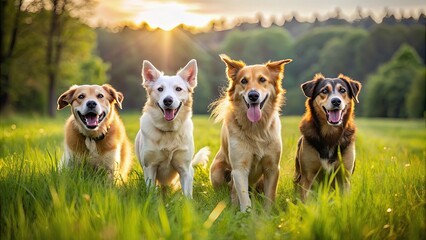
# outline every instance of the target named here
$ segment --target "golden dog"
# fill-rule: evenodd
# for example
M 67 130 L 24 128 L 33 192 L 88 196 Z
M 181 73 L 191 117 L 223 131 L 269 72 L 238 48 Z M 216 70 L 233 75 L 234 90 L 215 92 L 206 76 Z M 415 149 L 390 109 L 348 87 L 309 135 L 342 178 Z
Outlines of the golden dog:
M 349 179 L 355 167 L 355 133 L 356 129 L 354 121 L 354 109 L 355 101 L 358 102 L 358 94 L 361 88 L 361 84 L 357 81 L 353 80 L 346 76 L 341 74 L 336 78 L 325 78 L 322 74 L 317 74 L 314 79 L 301 85 L 302 90 L 307 98 L 306 103 L 306 112 L 300 124 L 300 129 L 302 136 L 299 140 L 297 153 L 295 163 L 295 182 L 299 189 L 302 200 L 304 202 L 310 189 L 311 189 L 313 182 L 318 174 L 324 171 L 328 173 L 337 169 L 341 164 L 338 158 L 340 148 L 342 159 L 342 163 L 345 169 L 345 180 L 341 181 L 345 190 L 349 189 Z
M 293 60 L 287 59 L 259 65 L 251 65 L 247 66 L 244 62 L 232 60 L 227 55 L 219 55 L 226 66 L 226 71 L 229 82 L 229 86 L 226 92 L 226 96 L 214 103 L 215 107 L 212 114 L 216 121 L 223 121 L 221 136 L 221 146 L 211 166 L 210 175 L 212 185 L 216 188 L 229 182 L 231 186 L 231 199 L 234 204 L 240 204 L 240 210 L 245 211 L 252 206 L 249 194 L 249 187 L 257 184 L 263 175 L 264 180 L 263 187 L 266 198 L 265 205 L 268 209 L 275 199 L 277 184 L 279 176 L 279 165 L 282 151 L 281 126 L 279 112 L 284 100 L 283 96 L 285 92 L 281 85 L 284 74 L 284 65 Z
M 111 179 L 126 181 L 128 172 L 131 165 L 130 143 L 127 137 L 124 126 L 116 110 L 115 103 L 121 108 L 123 97 L 122 93 L 118 92 L 110 85 L 105 84 L 101 86 L 97 85 L 85 85 L 79 86 L 75 85 L 61 95 L 58 100 L 58 110 L 62 109 L 70 105 L 72 114 L 67 121 L 65 127 L 65 151 L 63 156 L 59 165 L 59 169 L 74 164 L 81 164 L 85 161 L 89 165 L 99 169 L 105 169 Z

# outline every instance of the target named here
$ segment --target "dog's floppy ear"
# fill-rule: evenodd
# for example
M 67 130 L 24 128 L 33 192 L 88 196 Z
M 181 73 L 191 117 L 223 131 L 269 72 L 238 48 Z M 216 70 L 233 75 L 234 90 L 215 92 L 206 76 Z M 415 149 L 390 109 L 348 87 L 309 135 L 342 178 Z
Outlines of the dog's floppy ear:
M 358 95 L 360 91 L 362 86 L 361 83 L 355 80 L 353 80 L 347 76 L 341 74 L 337 77 L 339 78 L 346 82 L 349 86 L 350 87 L 349 91 L 350 93 L 350 97 L 354 99 L 359 104 Z
M 284 76 L 284 65 L 289 63 L 292 62 L 292 59 L 283 59 L 285 60 L 281 60 L 267 63 L 266 66 L 271 72 L 274 76 L 275 79 L 273 80 L 281 80 Z
M 193 59 L 189 61 L 185 67 L 178 71 L 177 75 L 179 76 L 188 83 L 191 88 L 195 88 L 197 85 L 197 72 L 198 74 L 197 61 L 194 59 Z
M 147 60 L 144 60 L 143 63 L 142 68 L 142 72 L 141 74 L 143 78 L 143 84 L 145 87 L 149 86 L 152 82 L 156 81 L 162 74 L 159 70 L 157 70 L 153 64 Z
M 57 103 L 57 109 L 60 110 L 64 108 L 70 104 L 71 104 L 73 100 L 73 96 L 75 92 L 78 87 L 77 85 L 74 85 L 72 86 L 58 98 Z
M 122 109 L 122 103 L 124 99 L 124 97 L 122 93 L 115 90 L 111 85 L 107 84 L 103 84 L 102 87 L 106 92 L 110 94 L 115 102 L 116 102 L 120 109 Z
M 221 54 L 219 55 L 221 59 L 227 66 L 226 71 L 226 73 L 229 79 L 235 82 L 238 71 L 245 66 L 245 63 L 241 61 L 239 61 L 233 60 L 226 55 L 225 54 Z
M 319 81 L 325 78 L 324 77 L 322 74 L 316 74 L 313 80 L 311 80 L 302 84 L 301 87 L 301 88 L 303 92 L 306 97 L 311 98 L 313 97 L 315 88 Z

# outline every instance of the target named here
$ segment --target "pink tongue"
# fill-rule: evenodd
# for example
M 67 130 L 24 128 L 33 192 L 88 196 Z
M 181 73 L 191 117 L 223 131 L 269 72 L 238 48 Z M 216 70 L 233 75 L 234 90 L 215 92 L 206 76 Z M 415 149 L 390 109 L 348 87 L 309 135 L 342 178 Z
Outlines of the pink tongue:
M 98 117 L 95 115 L 87 115 L 85 116 L 87 123 L 87 125 L 90 126 L 97 126 L 98 124 Z
M 170 121 L 174 119 L 174 110 L 172 109 L 165 109 L 164 112 L 164 116 L 167 121 Z
M 328 112 L 329 116 L 329 122 L 336 123 L 340 121 L 341 110 L 333 110 Z
M 247 116 L 250 121 L 254 123 L 260 120 L 261 119 L 261 115 L 260 106 L 259 104 L 250 104 L 249 108 L 247 112 Z

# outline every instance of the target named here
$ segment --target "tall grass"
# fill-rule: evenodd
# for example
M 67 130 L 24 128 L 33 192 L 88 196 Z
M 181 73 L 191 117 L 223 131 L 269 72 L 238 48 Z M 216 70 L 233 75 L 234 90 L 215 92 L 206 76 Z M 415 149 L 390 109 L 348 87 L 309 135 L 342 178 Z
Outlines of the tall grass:
M 426 129 L 423 121 L 357 119 L 358 126 L 357 141 L 357 162 L 350 193 L 342 195 L 325 187 L 318 187 L 306 204 L 300 203 L 294 192 L 292 182 L 296 145 L 299 134 L 297 126 L 300 117 L 283 117 L 283 151 L 276 206 L 270 213 L 262 209 L 263 198 L 259 195 L 253 195 L 253 209 L 251 213 L 241 213 L 230 202 L 229 192 L 225 189 L 215 192 L 209 183 L 208 169 L 197 167 L 195 171 L 194 200 L 188 200 L 179 192 L 148 191 L 144 185 L 142 171 L 135 158 L 129 182 L 119 187 L 111 185 L 105 177 L 90 170 L 78 168 L 57 173 L 57 163 L 63 153 L 63 127 L 65 119 L 65 115 L 55 120 L 34 117 L 30 118 L 20 117 L 2 119 L 0 125 L 0 239 L 397 239 L 426 239 L 426 194 L 425 183 Z M 207 145 L 212 149 L 211 160 L 219 148 L 220 125 L 214 125 L 206 116 L 195 116 L 194 121 L 194 135 L 196 150 Z M 130 138 L 132 141 L 139 127 L 139 114 L 125 114 L 123 118 Z

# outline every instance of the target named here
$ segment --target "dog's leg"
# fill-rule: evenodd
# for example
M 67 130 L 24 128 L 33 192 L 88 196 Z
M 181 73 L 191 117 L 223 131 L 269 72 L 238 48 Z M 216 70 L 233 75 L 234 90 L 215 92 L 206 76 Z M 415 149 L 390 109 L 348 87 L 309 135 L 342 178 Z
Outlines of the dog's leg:
M 231 178 L 230 184 L 231 190 L 230 194 L 231 198 L 231 202 L 235 207 L 239 206 L 239 201 L 237 192 L 235 186 L 233 179 Z
M 223 152 L 222 147 L 217 154 L 210 168 L 210 179 L 213 187 L 216 189 L 220 187 L 225 185 L 226 183 L 231 181 L 227 175 L 226 173 L 227 169 L 229 172 L 231 168 L 225 161 L 225 155 Z
M 121 158 L 120 154 L 121 152 L 121 147 L 118 145 L 116 149 L 106 152 L 101 155 L 90 155 L 96 160 L 91 163 L 92 164 L 97 168 L 101 168 L 106 170 L 109 178 L 112 182 L 114 182 L 118 184 L 121 184 L 120 174 L 119 170 Z M 95 153 L 90 153 L 93 154 Z
M 229 156 L 232 169 L 231 173 L 233 184 L 234 191 L 236 191 L 240 205 L 241 212 L 246 212 L 251 206 L 251 201 L 249 197 L 249 177 L 250 169 L 252 158 L 251 152 L 244 152 L 240 150 L 236 151 L 229 151 Z M 234 146 L 234 149 L 239 149 L 238 146 Z
M 183 192 L 185 196 L 191 199 L 192 199 L 193 180 L 194 176 L 194 170 L 191 164 L 187 169 L 182 168 L 178 169 L 178 170 L 180 177 L 180 181 L 182 189 Z
M 159 167 L 151 165 L 150 165 L 148 166 L 143 166 L 144 176 L 146 187 L 149 189 L 154 189 L 156 186 L 156 182 L 157 168 Z
M 264 192 L 266 197 L 265 204 L 265 208 L 270 209 L 275 200 L 277 187 L 279 176 L 279 166 L 280 154 L 277 155 L 274 159 L 267 157 L 262 160 L 263 164 L 264 184 Z
M 183 192 L 186 197 L 191 198 L 192 198 L 193 181 L 194 175 L 194 170 L 192 166 L 192 158 L 193 152 L 189 151 L 177 151 L 173 154 L 172 165 L 176 170 L 179 173 L 181 186 Z
M 72 154 L 69 149 L 67 145 L 65 143 L 65 147 L 63 155 L 58 164 L 58 170 L 61 171 L 66 167 L 70 166 L 69 165 L 69 162 L 72 156 Z
M 300 186 L 299 184 L 300 194 L 302 202 L 305 202 L 308 196 L 310 190 L 312 186 L 313 181 L 315 177 L 315 174 L 309 173 L 303 173 L 300 180 Z
M 347 194 L 350 190 L 350 179 L 354 169 L 355 163 L 355 143 L 352 143 L 346 150 L 342 157 L 343 159 L 344 174 L 342 174 L 343 187 L 343 192 Z
M 121 156 L 121 162 L 119 167 L 120 181 L 121 179 L 124 183 L 125 181 L 126 183 L 128 174 L 131 168 L 131 159 L 130 144 L 126 139 L 121 149 L 120 158 Z
M 231 172 L 234 184 L 235 191 L 237 192 L 238 197 L 240 205 L 240 209 L 242 212 L 246 212 L 249 207 L 250 209 L 251 205 L 251 201 L 249 197 L 248 185 L 249 170 L 247 170 L 243 168 L 233 168 L 232 172 Z

